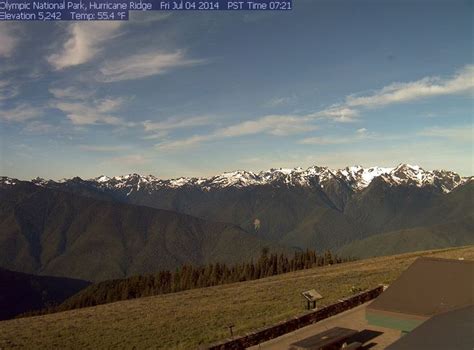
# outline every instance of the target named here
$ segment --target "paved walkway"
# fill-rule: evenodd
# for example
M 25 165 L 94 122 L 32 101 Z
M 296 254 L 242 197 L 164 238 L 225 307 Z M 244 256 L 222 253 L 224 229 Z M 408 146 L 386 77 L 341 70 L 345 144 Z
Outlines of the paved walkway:
M 372 326 L 368 324 L 365 318 L 365 311 L 367 303 L 314 324 L 302 328 L 274 339 L 249 348 L 255 350 L 259 349 L 272 350 L 279 350 L 288 349 L 291 344 L 298 341 L 317 334 L 334 327 L 341 327 L 348 328 L 360 331 L 358 341 L 364 344 L 363 349 L 378 350 L 384 349 L 400 337 L 400 332 L 395 330 Z

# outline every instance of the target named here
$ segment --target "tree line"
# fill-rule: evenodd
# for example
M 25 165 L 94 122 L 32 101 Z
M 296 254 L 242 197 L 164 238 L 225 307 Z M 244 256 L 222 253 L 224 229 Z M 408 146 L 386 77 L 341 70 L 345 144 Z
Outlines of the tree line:
M 152 275 L 140 275 L 122 279 L 106 281 L 91 285 L 70 298 L 58 306 L 43 310 L 38 313 L 48 313 L 98 305 L 123 300 L 177 292 L 192 289 L 253 280 L 268 277 L 299 270 L 309 269 L 315 267 L 335 264 L 347 261 L 328 251 L 318 255 L 315 250 L 308 250 L 301 252 L 295 252 L 293 256 L 289 257 L 283 254 L 270 254 L 268 248 L 264 248 L 257 260 L 230 266 L 220 263 L 214 263 L 198 267 L 190 265 L 184 265 L 174 271 L 164 270 Z

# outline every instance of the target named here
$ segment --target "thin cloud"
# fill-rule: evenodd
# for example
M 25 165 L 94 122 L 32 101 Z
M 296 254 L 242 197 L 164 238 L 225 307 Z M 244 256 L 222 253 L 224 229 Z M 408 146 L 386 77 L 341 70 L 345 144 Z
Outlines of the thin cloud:
M 375 134 L 367 132 L 369 131 L 365 128 L 357 129 L 353 135 L 344 136 L 340 136 L 336 135 L 328 137 L 329 136 L 319 136 L 302 139 L 299 143 L 301 144 L 316 145 L 332 145 L 349 144 L 363 141 L 371 139 L 374 140 L 380 138 Z
M 0 101 L 5 100 L 11 99 L 15 97 L 19 94 L 19 85 L 15 84 L 9 80 L 0 80 Z
M 163 121 L 155 122 L 148 120 L 143 123 L 145 131 L 172 130 L 175 129 L 193 127 L 197 126 L 208 125 L 212 122 L 210 117 L 206 116 L 198 116 L 184 119 L 180 119 L 174 118 Z
M 144 140 L 152 140 L 163 139 L 167 137 L 168 133 L 167 131 L 157 131 L 159 132 L 155 132 L 152 134 L 146 135 L 141 138 Z
M 84 88 L 80 89 L 76 85 L 62 88 L 50 88 L 49 91 L 56 99 L 51 101 L 50 106 L 63 112 L 73 125 L 77 126 L 96 125 L 109 125 L 121 127 L 133 127 L 137 123 L 130 122 L 116 115 L 122 108 L 127 99 L 120 97 L 111 97 L 99 98 L 95 97 L 95 91 Z
M 111 158 L 104 162 L 106 164 L 116 164 L 122 166 L 136 166 L 145 164 L 150 162 L 150 159 L 140 154 L 129 154 L 131 155 L 120 156 Z
M 325 119 L 340 123 L 355 122 L 360 118 L 360 108 L 371 108 L 382 107 L 394 103 L 401 103 L 423 98 L 444 95 L 467 93 L 472 91 L 474 87 L 474 65 L 468 65 L 449 78 L 445 79 L 429 77 L 413 82 L 392 84 L 368 96 L 356 97 L 352 95 L 348 96 L 343 104 L 333 105 L 325 109 L 304 115 L 275 115 L 265 116 L 254 120 L 246 121 L 220 129 L 205 135 L 195 135 L 181 140 L 165 141 L 155 146 L 159 149 L 177 149 L 188 148 L 208 141 L 227 138 L 258 134 L 268 134 L 276 136 L 284 136 L 302 133 L 317 129 L 315 121 Z M 365 129 L 359 129 L 355 136 L 334 139 L 326 137 L 312 137 L 303 139 L 298 143 L 307 144 L 317 144 L 321 145 L 350 143 L 357 142 L 370 138 L 375 139 L 376 135 L 367 133 Z
M 188 148 L 208 141 L 252 135 L 261 134 L 266 134 L 276 136 L 286 136 L 309 132 L 318 129 L 318 126 L 314 124 L 315 119 L 320 118 L 322 115 L 312 114 L 302 116 L 294 115 L 268 115 L 255 120 L 246 121 L 218 129 L 211 133 L 206 135 L 195 135 L 184 139 L 162 142 L 156 145 L 156 148 L 162 150 L 178 150 Z
M 315 117 L 323 117 L 328 118 L 334 121 L 343 123 L 347 123 L 356 121 L 357 117 L 359 116 L 359 112 L 357 110 L 343 106 L 333 106 L 318 112 L 313 115 Z
M 220 129 L 215 132 L 215 137 L 234 137 L 264 133 L 277 136 L 285 136 L 300 133 L 306 131 L 313 130 L 317 127 L 308 124 L 310 120 L 307 116 L 285 115 L 269 115 L 256 120 L 245 121 L 241 123 Z
M 9 23 L 0 23 L 0 58 L 2 57 L 7 58 L 11 57 L 18 44 L 18 34 L 15 35 L 13 29 L 13 25 Z
M 36 108 L 26 104 L 22 104 L 10 109 L 4 109 L 0 110 L 0 120 L 11 122 L 23 122 L 37 118 L 42 115 L 43 112 L 41 108 Z
M 53 102 L 52 106 L 62 111 L 74 125 L 90 125 L 105 124 L 117 126 L 134 126 L 134 123 L 128 122 L 121 118 L 114 115 L 114 112 L 120 109 L 123 103 L 123 98 L 107 98 L 91 101 L 92 102 L 81 101 L 77 102 L 61 101 Z
M 300 144 L 315 145 L 334 145 L 347 144 L 357 142 L 364 140 L 364 138 L 352 137 L 347 137 L 343 138 L 339 137 L 312 137 L 310 138 L 306 138 L 302 140 L 299 142 Z
M 391 104 L 408 102 L 424 98 L 444 95 L 448 95 L 472 92 L 474 88 L 474 65 L 467 65 L 450 78 L 444 79 L 437 77 L 426 77 L 417 81 L 405 83 L 395 83 L 385 87 L 371 95 L 358 97 L 353 95 L 346 97 L 345 107 L 362 107 L 371 108 L 382 107 Z
M 210 117 L 206 116 L 199 116 L 183 119 L 172 118 L 163 121 L 155 122 L 148 120 L 142 123 L 144 128 L 145 132 L 152 133 L 141 137 L 145 140 L 149 140 L 166 139 L 170 131 L 178 129 L 189 128 L 199 126 L 209 125 L 212 121 Z
M 27 123 L 22 132 L 28 134 L 46 134 L 57 131 L 60 127 L 57 125 L 53 125 L 49 123 L 41 121 L 34 120 L 32 121 Z
M 79 148 L 84 151 L 91 152 L 96 152 L 103 153 L 101 152 L 107 153 L 120 152 L 128 150 L 131 147 L 125 146 L 111 146 L 91 145 L 80 145 Z
M 446 127 L 433 127 L 427 128 L 418 133 L 418 135 L 426 137 L 442 138 L 451 140 L 451 141 L 471 143 L 474 139 L 474 130 L 472 125 L 464 125 L 466 126 Z
M 204 142 L 212 140 L 216 138 L 214 135 L 195 135 L 188 138 L 171 141 L 166 141 L 156 144 L 155 147 L 158 150 L 169 151 L 173 151 L 185 149 L 192 147 Z
M 68 25 L 68 38 L 59 52 L 51 55 L 47 58 L 48 62 L 52 65 L 54 69 L 59 70 L 83 64 L 92 60 L 97 54 L 101 52 L 106 42 L 116 36 L 121 24 L 120 22 L 109 22 L 105 23 L 101 22 L 81 22 Z
M 272 108 L 284 106 L 290 104 L 296 98 L 293 96 L 286 96 L 284 97 L 280 97 L 274 98 L 268 101 L 264 104 L 264 107 Z
M 425 169 L 449 169 L 457 172 L 465 176 L 472 176 L 471 155 L 462 152 L 453 144 L 442 144 L 436 141 L 430 142 L 426 140 L 418 140 L 410 139 L 402 143 L 382 142 L 376 147 L 366 147 L 362 144 L 355 147 L 346 147 L 343 152 L 330 148 L 313 152 L 309 155 L 293 153 L 287 156 L 294 156 L 296 163 L 306 165 L 323 164 L 331 168 L 342 168 L 350 164 L 362 164 L 366 166 L 378 165 L 376 166 L 390 167 L 402 163 L 418 164 Z M 264 159 L 271 164 L 272 158 Z M 430 149 L 430 153 L 425 151 Z
M 383 142 L 404 140 L 408 139 L 412 139 L 414 134 L 399 133 L 387 134 L 381 134 L 377 132 L 372 132 L 365 128 L 359 128 L 351 134 L 341 135 L 334 134 L 334 135 L 317 136 L 305 138 L 297 142 L 300 144 L 313 145 L 334 145 L 353 144 L 360 143 L 366 141 L 372 141 Z
M 177 150 L 191 147 L 204 142 L 221 139 L 253 135 L 263 133 L 276 136 L 286 136 L 314 130 L 318 127 L 311 125 L 311 119 L 308 117 L 303 117 L 292 115 L 269 115 L 256 120 L 245 121 L 237 124 L 215 130 L 214 132 L 206 135 L 196 135 L 183 139 L 171 141 L 165 141 L 156 145 L 156 148 L 162 150 Z
M 115 82 L 129 80 L 134 80 L 166 73 L 171 70 L 180 67 L 189 67 L 205 63 L 205 60 L 190 59 L 186 57 L 184 50 L 178 50 L 174 52 L 169 52 L 155 51 L 133 55 L 129 57 L 106 63 L 99 69 L 101 75 L 98 78 L 99 81 L 106 82 Z
M 60 99 L 86 100 L 86 99 L 90 98 L 94 95 L 94 91 L 92 91 L 89 89 L 79 89 L 78 87 L 72 86 L 68 86 L 70 87 L 58 88 L 50 88 L 49 91 L 55 98 Z

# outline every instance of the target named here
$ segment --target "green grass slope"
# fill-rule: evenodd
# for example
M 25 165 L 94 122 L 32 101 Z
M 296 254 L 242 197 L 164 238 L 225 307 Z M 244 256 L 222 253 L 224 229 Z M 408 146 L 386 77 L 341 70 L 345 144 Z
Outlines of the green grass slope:
M 474 222 L 470 216 L 461 222 L 456 222 L 427 227 L 423 227 L 401 230 L 377 235 L 361 240 L 350 243 L 344 246 L 337 251 L 338 255 L 345 257 L 351 257 L 364 258 L 390 255 L 423 250 L 462 246 L 474 244 Z
M 245 282 L 120 302 L 94 307 L 35 317 L 0 322 L 0 348 L 9 349 L 18 346 L 34 349 L 67 348 L 95 349 L 102 348 L 122 348 L 193 349 L 203 344 L 223 339 L 229 335 L 227 325 L 235 324 L 234 333 L 241 334 L 259 327 L 272 324 L 305 312 L 301 292 L 313 288 L 317 289 L 324 297 L 323 304 L 330 304 L 349 294 L 352 286 L 363 288 L 375 287 L 380 283 L 390 283 L 419 256 L 434 256 L 446 258 L 462 258 L 474 260 L 474 246 L 469 247 L 422 252 L 358 261 L 286 274 L 260 280 Z

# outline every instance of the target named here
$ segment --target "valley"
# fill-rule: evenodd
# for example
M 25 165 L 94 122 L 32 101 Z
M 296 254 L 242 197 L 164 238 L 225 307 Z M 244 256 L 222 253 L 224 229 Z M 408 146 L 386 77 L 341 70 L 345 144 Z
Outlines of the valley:
M 35 179 L 30 182 L 3 177 L 0 181 L 0 193 L 4 199 L 0 205 L 0 246 L 10 253 L 0 258 L 0 267 L 30 273 L 38 273 L 97 281 L 155 272 L 160 269 L 170 269 L 186 264 L 200 265 L 215 262 L 235 263 L 257 257 L 262 247 L 269 247 L 272 252 L 290 252 L 311 249 L 322 252 L 328 249 L 350 257 L 362 257 L 400 253 L 419 250 L 474 244 L 474 219 L 472 214 L 474 182 L 449 171 L 426 171 L 417 166 L 402 164 L 393 168 L 371 168 L 353 167 L 337 170 L 316 166 L 305 169 L 273 169 L 257 173 L 238 171 L 205 178 L 181 178 L 173 180 L 162 180 L 152 176 L 130 175 L 114 177 L 102 176 L 84 181 L 78 177 L 58 181 Z M 89 267 L 86 273 L 82 267 L 84 260 Z M 390 245 L 385 244 L 385 237 L 390 241 Z

